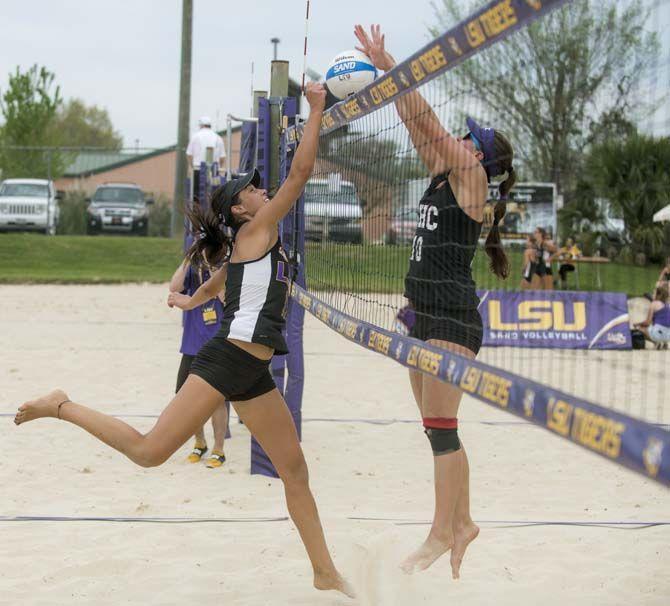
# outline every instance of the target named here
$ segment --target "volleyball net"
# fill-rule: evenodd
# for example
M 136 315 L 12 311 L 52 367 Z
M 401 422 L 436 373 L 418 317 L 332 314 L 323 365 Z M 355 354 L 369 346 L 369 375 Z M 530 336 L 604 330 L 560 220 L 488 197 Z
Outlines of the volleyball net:
M 350 340 L 410 367 L 458 386 L 465 393 L 538 424 L 590 450 L 666 484 L 670 483 L 670 405 L 667 393 L 667 353 L 650 348 L 632 351 L 639 337 L 633 325 L 646 320 L 659 268 L 626 263 L 625 252 L 611 235 L 607 225 L 621 220 L 606 202 L 599 201 L 601 227 L 571 232 L 570 214 L 561 210 L 563 192 L 576 190 L 570 172 L 553 170 L 538 156 L 537 145 L 524 134 L 537 127 L 523 123 L 524 115 L 505 108 L 527 102 L 532 88 L 544 86 L 528 54 L 534 40 L 567 16 L 568 2 L 503 0 L 487 4 L 383 75 L 365 89 L 328 109 L 324 115 L 316 168 L 295 211 L 284 221 L 284 243 L 302 270 L 291 291 L 299 309 L 305 309 Z M 467 116 L 483 126 L 500 127 L 512 144 L 517 181 L 506 200 L 506 215 L 497 225 L 510 266 L 509 278 L 501 281 L 490 269 L 483 245 L 493 224 L 499 184 L 505 173 L 491 180 L 484 214 L 465 208 L 447 212 L 426 202 L 432 189 L 444 187 L 449 174 L 433 179 L 429 149 L 445 154 L 446 133 L 468 139 Z M 474 301 L 484 324 L 482 347 L 476 362 L 414 338 L 416 322 L 455 322 L 467 339 L 477 332 L 476 322 L 465 311 Z M 407 275 L 410 263 L 428 255 L 448 260 L 467 260 L 474 251 L 471 267 L 474 284 L 456 281 L 433 267 L 434 274 Z M 469 230 L 469 219 L 483 223 L 477 247 L 438 243 L 428 237 L 431 229 Z M 511 56 L 526 64 L 524 81 L 505 84 L 498 66 L 513 63 Z M 418 138 L 411 122 L 422 123 L 435 118 L 443 130 Z M 482 171 L 451 165 L 459 170 L 468 191 L 476 188 Z M 285 130 L 286 160 L 301 138 L 299 123 Z M 487 98 L 485 82 L 496 78 L 508 100 Z M 459 197 L 458 182 L 448 181 Z

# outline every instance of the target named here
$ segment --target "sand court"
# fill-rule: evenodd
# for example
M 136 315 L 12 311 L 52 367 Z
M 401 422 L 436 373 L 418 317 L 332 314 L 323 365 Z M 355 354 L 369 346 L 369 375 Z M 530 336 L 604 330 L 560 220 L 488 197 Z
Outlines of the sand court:
M 16 428 L 11 419 L 17 404 L 60 386 L 74 400 L 123 417 L 141 431 L 147 431 L 172 396 L 179 361 L 180 313 L 165 306 L 167 286 L 124 285 L 120 286 L 3 286 L 0 322 L 0 435 L 5 455 L 0 462 L 0 516 L 42 516 L 188 519 L 180 523 L 140 521 L 0 521 L 0 604 L 171 604 L 300 605 L 353 603 L 346 599 L 312 590 L 310 564 L 285 508 L 281 481 L 249 475 L 249 433 L 233 419 L 225 466 L 217 471 L 185 462 L 190 442 L 161 467 L 143 470 L 72 425 L 47 418 Z M 327 538 L 339 568 L 355 583 L 362 605 L 469 604 L 667 604 L 670 599 L 670 524 L 639 528 L 649 522 L 670 522 L 667 489 L 505 413 L 466 397 L 461 406 L 461 434 L 471 462 L 473 517 L 483 530 L 466 555 L 460 582 L 452 581 L 447 557 L 425 572 L 409 577 L 399 572 L 398 563 L 425 538 L 433 508 L 432 455 L 420 427 L 404 367 L 349 343 L 309 315 L 306 319 L 303 445 Z M 524 522 L 567 522 L 593 525 L 523 525 Z

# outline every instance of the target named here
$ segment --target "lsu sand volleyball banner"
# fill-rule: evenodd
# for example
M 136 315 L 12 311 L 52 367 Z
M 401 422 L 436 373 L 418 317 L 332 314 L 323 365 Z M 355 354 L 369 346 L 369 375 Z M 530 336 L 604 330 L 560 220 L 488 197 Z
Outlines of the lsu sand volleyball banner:
M 503 39 L 511 33 L 564 4 L 570 0 L 495 0 L 431 42 L 357 93 L 336 104 L 323 114 L 321 134 L 328 133 L 385 105 L 392 102 L 405 93 L 432 80 L 485 48 Z M 287 129 L 287 141 L 294 144 L 300 137 L 302 126 Z
M 464 392 L 479 400 L 540 426 L 590 451 L 634 470 L 670 487 L 670 432 L 661 428 L 584 400 L 558 390 L 473 359 L 469 359 L 425 342 L 383 329 L 348 315 L 334 308 L 294 283 L 291 288 L 293 299 L 318 319 L 352 342 L 394 360 L 398 363 L 456 386 Z
M 627 299 L 625 293 L 549 291 L 478 291 L 481 303 L 479 309 L 484 325 L 484 346 L 504 346 L 576 349 L 632 349 L 631 338 L 628 321 Z

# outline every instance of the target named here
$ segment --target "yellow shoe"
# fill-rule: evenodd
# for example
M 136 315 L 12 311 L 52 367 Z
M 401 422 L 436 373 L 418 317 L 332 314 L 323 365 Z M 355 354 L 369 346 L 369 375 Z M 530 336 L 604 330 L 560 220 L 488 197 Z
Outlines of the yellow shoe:
M 192 452 L 187 456 L 187 461 L 191 463 L 198 463 L 202 458 L 208 449 L 206 445 L 202 447 L 194 446 Z
M 209 468 L 217 468 L 222 466 L 225 462 L 226 458 L 223 452 L 215 450 L 213 450 L 211 455 L 207 462 L 206 466 Z

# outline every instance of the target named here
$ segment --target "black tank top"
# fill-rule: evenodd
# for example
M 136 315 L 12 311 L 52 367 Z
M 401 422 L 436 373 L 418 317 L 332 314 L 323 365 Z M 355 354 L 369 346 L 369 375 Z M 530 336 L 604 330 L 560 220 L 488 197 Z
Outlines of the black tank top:
M 408 272 L 405 279 L 405 295 L 417 309 L 430 311 L 457 309 L 476 309 L 479 303 L 471 271 L 471 266 L 483 224 L 469 217 L 459 206 L 448 180 L 448 173 L 434 177 L 419 203 L 419 218 L 413 242 Z M 436 188 L 442 181 L 446 181 L 442 187 Z
M 274 246 L 262 257 L 253 261 L 229 263 L 226 280 L 225 301 L 221 331 L 226 337 L 248 342 L 263 344 L 274 349 L 276 354 L 287 354 L 288 350 L 283 334 L 287 310 L 290 265 L 278 239 Z

